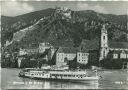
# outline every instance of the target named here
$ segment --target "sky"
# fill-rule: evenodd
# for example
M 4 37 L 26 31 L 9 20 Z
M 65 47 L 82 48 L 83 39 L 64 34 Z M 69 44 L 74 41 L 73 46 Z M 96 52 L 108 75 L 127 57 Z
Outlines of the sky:
M 55 8 L 57 6 L 65 7 L 70 8 L 70 9 L 75 11 L 84 10 L 93 10 L 97 12 L 108 14 L 114 14 L 118 15 L 127 14 L 128 8 L 128 2 L 126 1 L 2 1 L 1 3 L 2 9 L 0 9 L 1 14 L 7 16 L 16 16 L 31 12 L 32 12 L 45 9 L 50 8 Z

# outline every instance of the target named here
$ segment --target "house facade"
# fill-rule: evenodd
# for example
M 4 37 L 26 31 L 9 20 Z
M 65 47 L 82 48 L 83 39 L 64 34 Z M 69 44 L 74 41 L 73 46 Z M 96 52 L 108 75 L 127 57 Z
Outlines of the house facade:
M 87 64 L 89 59 L 89 53 L 84 51 L 85 52 L 79 51 L 81 52 L 77 52 L 77 62 L 83 64 Z
M 128 51 L 120 50 L 114 50 L 112 51 L 111 52 L 111 58 L 114 59 L 128 59 Z
M 70 47 L 60 47 L 57 52 L 56 55 L 56 64 L 57 66 L 61 66 L 66 65 L 68 61 L 73 60 L 74 60 L 75 56 L 76 58 L 76 52 L 77 54 L 76 49 L 77 48 L 72 47 L 68 48 Z

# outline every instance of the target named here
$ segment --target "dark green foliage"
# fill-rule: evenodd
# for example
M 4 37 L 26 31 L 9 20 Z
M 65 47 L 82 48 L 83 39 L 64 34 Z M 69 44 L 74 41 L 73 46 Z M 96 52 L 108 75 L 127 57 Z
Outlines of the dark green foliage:
M 101 66 L 107 69 L 122 69 L 123 68 L 123 64 L 124 62 L 128 62 L 128 59 L 111 59 L 107 58 L 105 59 L 100 62 Z
M 126 39 L 126 37 L 120 37 L 125 34 L 126 34 L 127 30 L 126 26 L 127 22 L 127 18 L 126 15 L 119 15 L 103 14 L 95 12 L 90 10 L 84 11 L 72 11 L 72 18 L 69 20 L 68 21 L 60 18 L 62 16 L 57 14 L 56 14 L 54 9 L 45 9 L 47 10 L 43 10 L 30 13 L 14 17 L 7 17 L 3 16 L 1 17 L 2 23 L 2 45 L 4 44 L 6 40 L 12 40 L 13 34 L 14 33 L 37 22 L 40 19 L 44 17 L 47 17 L 44 21 L 39 23 L 37 26 L 33 26 L 36 28 L 30 32 L 23 38 L 23 41 L 24 43 L 40 42 L 44 41 L 42 40 L 47 40 L 54 43 L 58 43 L 57 40 L 61 40 L 64 41 L 68 39 L 72 39 L 75 44 L 75 46 L 78 46 L 81 41 L 81 39 L 94 39 L 95 37 L 99 37 L 100 35 L 101 24 L 106 21 L 109 21 L 109 26 L 107 27 L 109 32 L 108 31 L 109 36 L 109 40 L 116 40 L 121 41 Z M 58 34 L 57 35 L 57 36 L 54 35 Z M 50 16 L 48 17 L 46 16 Z M 24 41 L 25 39 L 25 42 Z

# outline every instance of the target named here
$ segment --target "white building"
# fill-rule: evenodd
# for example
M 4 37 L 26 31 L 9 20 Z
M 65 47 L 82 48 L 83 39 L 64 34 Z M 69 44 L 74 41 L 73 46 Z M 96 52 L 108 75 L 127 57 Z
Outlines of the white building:
M 113 50 L 112 52 L 111 50 L 112 58 L 113 59 L 128 59 L 128 51 L 121 50 L 123 51 L 119 50 Z
M 60 47 L 57 52 L 56 55 L 56 65 L 59 66 L 66 65 L 68 61 L 73 60 L 74 60 L 74 59 L 76 56 L 77 51 L 76 48 L 72 47 L 68 48 L 70 47 Z
M 89 53 L 87 52 L 77 52 L 77 62 L 81 63 L 82 64 L 87 64 L 89 59 Z

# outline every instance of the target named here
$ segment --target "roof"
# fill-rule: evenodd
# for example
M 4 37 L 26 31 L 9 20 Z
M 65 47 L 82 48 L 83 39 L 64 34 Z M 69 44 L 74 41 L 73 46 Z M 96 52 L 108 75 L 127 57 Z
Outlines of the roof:
M 123 52 L 127 54 L 128 54 L 128 51 L 124 50 L 114 50 L 110 52 L 112 53 L 119 54 Z
M 60 47 L 57 52 L 62 53 L 76 53 L 77 52 L 77 48 L 71 47 Z
M 79 48 L 78 52 L 85 53 L 89 53 L 89 50 L 80 50 Z
M 85 50 L 83 51 L 88 50 L 99 50 L 100 45 L 99 40 L 100 39 L 96 38 L 92 40 L 89 40 L 83 39 L 79 47 L 82 49 L 80 50 Z
M 118 50 L 120 51 L 113 51 L 113 53 L 118 54 L 119 54 L 123 51 Z
M 110 48 L 119 48 L 128 49 L 128 42 L 117 42 L 109 41 L 108 45 L 109 45 Z

